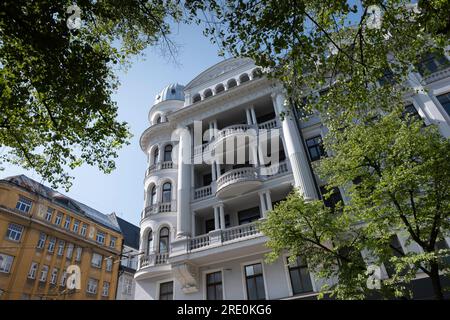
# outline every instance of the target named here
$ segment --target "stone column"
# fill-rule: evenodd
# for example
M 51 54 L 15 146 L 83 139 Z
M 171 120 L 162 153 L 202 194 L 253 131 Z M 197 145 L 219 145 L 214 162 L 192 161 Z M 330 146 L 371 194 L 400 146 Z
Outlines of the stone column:
M 221 203 L 218 207 L 219 211 L 220 219 L 220 229 L 223 230 L 226 228 L 225 223 L 224 205 L 224 204 Z
M 286 153 L 289 158 L 293 173 L 294 179 L 294 186 L 298 188 L 305 200 L 309 201 L 318 198 L 314 183 L 314 177 L 310 168 L 306 152 L 291 110 L 285 105 L 285 97 L 281 90 L 272 94 L 272 98 L 278 114 L 284 112 L 284 117 L 282 123 L 282 130 L 286 146 Z
M 214 220 L 215 230 L 219 230 L 220 228 L 220 210 L 218 206 L 215 206 L 213 207 L 214 211 Z
M 267 190 L 259 192 L 260 200 L 260 204 L 261 208 L 262 218 L 266 218 L 267 216 L 267 212 L 273 209 L 272 206 L 270 191 L 271 190 Z
M 179 132 L 178 157 L 178 171 L 177 194 L 177 238 L 182 238 L 190 235 L 191 231 L 190 225 L 191 223 L 190 200 L 191 176 L 191 148 L 190 144 L 191 140 L 189 130 L 186 128 L 178 128 Z

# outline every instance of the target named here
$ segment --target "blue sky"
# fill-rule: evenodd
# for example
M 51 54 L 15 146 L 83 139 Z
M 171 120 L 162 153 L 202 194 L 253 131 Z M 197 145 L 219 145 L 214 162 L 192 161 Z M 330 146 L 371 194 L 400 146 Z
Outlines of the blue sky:
M 210 43 L 209 39 L 204 37 L 200 27 L 189 25 L 180 25 L 174 27 L 172 39 L 181 46 L 177 58 L 178 64 L 170 63 L 155 49 L 151 48 L 146 50 L 144 59 L 140 58 L 133 61 L 132 67 L 125 73 L 119 73 L 121 85 L 114 97 L 118 104 L 119 112 L 119 120 L 128 122 L 134 136 L 130 145 L 122 149 L 116 162 L 117 169 L 109 175 L 102 174 L 97 168 L 85 165 L 72 171 L 71 175 L 75 177 L 74 183 L 68 194 L 61 189 L 59 191 L 104 213 L 116 212 L 119 216 L 138 226 L 140 218 L 140 213 L 143 208 L 143 181 L 146 168 L 146 158 L 139 146 L 139 139 L 141 134 L 148 126 L 147 115 L 157 93 L 169 83 L 177 82 L 184 85 L 201 72 L 212 65 L 224 59 L 218 56 L 218 47 Z M 19 167 L 7 166 L 0 176 L 4 177 L 23 173 L 40 182 L 42 178 L 34 172 L 26 171 Z

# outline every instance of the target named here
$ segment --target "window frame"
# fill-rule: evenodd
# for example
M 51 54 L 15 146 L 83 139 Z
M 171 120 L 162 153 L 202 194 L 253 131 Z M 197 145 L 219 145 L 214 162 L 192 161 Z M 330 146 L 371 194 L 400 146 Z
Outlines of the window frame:
M 159 230 L 158 235 L 158 253 L 169 253 L 170 249 L 170 231 L 169 227 L 165 226 L 164 226 Z M 167 239 L 166 251 L 162 252 L 161 249 L 162 238 L 163 239 Z M 167 230 L 167 235 L 160 236 L 163 230 Z
M 327 155 L 325 150 L 323 146 L 323 138 L 321 134 L 318 134 L 305 139 L 305 146 L 308 152 L 308 155 L 311 162 L 314 162 L 321 159 L 322 157 L 326 157 Z M 312 141 L 318 138 L 319 138 L 320 142 L 313 145 L 308 145 L 308 141 Z M 311 149 L 317 150 L 319 157 L 315 157 L 313 158 L 311 153 Z
M 40 268 L 39 282 L 46 282 L 48 277 L 49 266 L 47 265 L 42 265 L 41 270 Z
M 64 220 L 64 223 L 63 228 L 67 230 L 70 230 L 70 226 L 72 221 L 72 217 L 68 215 L 67 214 Z
M 215 301 L 213 300 L 221 301 L 217 299 L 208 299 L 208 287 L 211 285 L 208 285 L 208 275 L 218 273 L 220 272 L 221 276 L 221 281 L 220 283 L 222 288 L 221 292 L 222 295 L 222 299 L 220 300 L 226 300 L 225 296 L 224 283 L 224 275 L 223 268 L 219 268 L 221 269 L 210 270 L 204 271 L 204 277 L 203 277 L 205 285 L 204 288 L 205 288 L 204 293 L 204 300 L 206 300 Z M 213 283 L 212 285 L 216 286 L 219 283 Z
M 35 280 L 36 278 L 37 272 L 39 267 L 39 263 L 32 261 L 28 272 L 27 277 L 28 279 Z
M 48 207 L 45 215 L 44 220 L 46 220 L 46 221 L 51 223 L 53 219 L 53 215 L 55 211 L 56 210 L 50 207 Z
M 18 224 L 14 223 L 9 223 L 8 226 L 6 234 L 6 239 L 10 241 L 16 242 L 20 242 L 25 229 L 23 225 Z M 10 237 L 14 234 L 14 238 Z M 11 229 L 12 227 L 17 229 Z M 20 232 L 19 230 L 20 227 Z
M 91 258 L 91 266 L 96 268 L 100 269 L 102 268 L 103 260 L 103 256 L 101 254 L 94 252 L 93 251 Z M 99 264 L 94 264 L 94 257 L 97 257 L 98 255 L 100 258 L 99 260 Z
M 110 282 L 106 281 L 103 281 L 102 292 L 102 297 L 109 297 Z M 105 293 L 105 288 L 107 289 L 106 294 Z M 107 285 L 107 286 L 104 285 L 108 284 Z
M 86 236 L 87 232 L 88 225 L 86 223 L 82 223 L 80 230 L 80 235 L 84 237 Z
M 61 226 L 61 223 L 63 219 L 63 215 L 64 217 L 63 213 L 59 212 L 57 212 L 57 215 L 56 213 L 54 224 L 60 226 Z
M 161 191 L 161 197 L 162 203 L 171 203 L 172 199 L 172 183 L 168 181 L 166 182 L 164 182 Z M 169 186 L 168 189 L 165 189 L 165 186 Z M 167 198 L 169 199 L 166 199 Z
M 317 294 L 316 293 L 315 279 L 312 273 L 309 269 L 307 264 L 306 262 L 306 267 L 308 271 L 309 280 L 311 284 L 312 291 L 306 291 L 299 293 L 295 293 L 293 288 L 291 274 L 290 275 L 291 268 L 288 262 L 289 256 L 290 255 L 287 254 L 283 255 L 283 260 L 285 263 L 285 270 L 288 283 L 289 292 L 290 296 L 305 296 Z M 297 266 L 292 268 L 302 268 Z
M 248 266 L 257 264 L 261 264 L 263 280 L 264 288 L 265 299 L 263 300 L 270 300 L 268 293 L 266 279 L 266 274 L 264 264 L 262 259 L 257 259 L 259 260 L 249 261 L 241 263 L 241 273 L 244 296 L 244 300 L 249 300 L 247 288 L 247 281 L 246 272 L 245 268 Z
M 23 213 L 28 213 L 30 212 L 33 205 L 33 201 L 30 199 L 21 195 L 19 195 L 19 198 L 16 203 L 15 209 Z
M 9 255 L 5 253 L 0 253 L 0 256 L 2 256 L 2 259 L 0 265 L 0 273 L 5 273 L 9 274 L 10 273 L 14 262 L 15 256 Z
M 59 241 L 58 239 L 58 244 L 57 255 L 60 256 L 64 256 L 65 246 L 65 241 L 60 239 Z
M 96 295 L 97 293 L 98 288 L 99 280 L 94 278 L 89 277 L 88 280 L 86 287 L 86 292 L 89 294 Z M 94 284 L 95 284 L 95 289 L 94 291 L 90 291 L 91 285 Z
M 98 230 L 97 229 L 96 236 L 96 242 L 102 245 L 104 245 L 106 240 L 106 233 L 102 231 Z M 102 241 L 99 241 L 99 239 L 102 239 Z
M 54 253 L 57 240 L 56 237 L 49 237 L 49 239 L 47 247 L 47 253 L 51 253 L 52 254 Z
M 157 282 L 157 287 L 158 293 L 157 298 L 158 296 L 158 300 L 174 300 L 174 280 L 172 279 L 168 280 L 162 280 Z M 167 283 L 171 283 L 172 285 L 172 289 L 171 296 L 172 294 L 172 299 L 161 299 L 161 289 L 162 285 L 169 284 Z M 168 295 L 168 293 L 164 293 L 164 296 Z
M 47 234 L 43 233 L 45 232 L 40 232 L 37 244 L 36 245 L 36 249 L 42 250 L 45 246 L 47 238 Z

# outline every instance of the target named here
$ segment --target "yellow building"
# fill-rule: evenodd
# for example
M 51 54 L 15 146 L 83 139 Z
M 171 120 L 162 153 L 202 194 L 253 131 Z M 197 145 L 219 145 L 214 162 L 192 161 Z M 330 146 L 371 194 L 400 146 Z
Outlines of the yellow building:
M 115 299 L 121 249 L 123 239 L 117 221 L 110 215 L 105 215 L 81 203 L 61 194 L 23 175 L 0 179 L 0 299 Z M 81 273 L 80 289 L 66 289 L 66 280 L 69 275 L 65 272 L 70 264 L 79 266 Z

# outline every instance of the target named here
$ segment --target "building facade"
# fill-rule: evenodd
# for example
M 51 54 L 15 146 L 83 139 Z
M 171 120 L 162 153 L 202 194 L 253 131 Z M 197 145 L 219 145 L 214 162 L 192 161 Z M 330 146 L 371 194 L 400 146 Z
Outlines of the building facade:
M 118 285 L 116 295 L 116 300 L 134 300 L 135 290 L 135 284 L 134 275 L 137 269 L 139 253 L 140 228 L 115 215 L 114 216 L 120 228 L 123 236 L 123 241 L 122 254 L 119 269 Z
M 257 230 L 257 221 L 264 218 L 276 203 L 284 199 L 295 186 L 307 200 L 320 198 L 326 182 L 320 180 L 311 168 L 311 163 L 325 155 L 320 143 L 327 130 L 316 116 L 300 122 L 292 116 L 279 117 L 288 107 L 282 86 L 262 76 L 261 70 L 249 59 L 232 58 L 221 62 L 204 71 L 185 86 L 174 84 L 168 86 L 157 96 L 148 116 L 150 125 L 141 136 L 140 144 L 149 161 L 144 180 L 144 207 L 141 218 L 140 250 L 142 254 L 135 277 L 136 283 L 135 299 L 273 299 L 314 298 L 322 283 L 335 281 L 317 279 L 308 269 L 307 263 L 300 258 L 293 264 L 287 264 L 287 255 L 270 264 L 264 263 L 264 255 L 269 251 L 265 245 L 267 238 Z M 445 137 L 450 136 L 450 69 L 447 62 L 433 58 L 423 66 L 431 70 L 431 75 L 423 77 L 419 74 L 411 74 L 408 80 L 419 93 L 405 96 L 406 109 L 421 116 L 427 124 L 436 123 Z M 347 201 L 343 190 L 335 190 L 334 196 L 325 204 L 332 206 L 334 201 Z M 398 237 L 393 240 L 405 251 L 418 249 L 405 245 L 405 239 Z M 270 144 L 270 152 L 259 147 Z M 382 268 L 383 275 L 388 276 L 389 270 Z M 448 246 L 450 239 L 446 239 L 442 246 Z
M 119 266 L 119 262 L 122 243 L 121 231 L 115 220 L 75 200 L 61 194 L 23 175 L 0 179 L 0 299 L 115 299 Z M 67 289 L 67 277 L 73 278 L 72 271 L 78 274 L 77 267 L 79 268 L 80 289 Z

